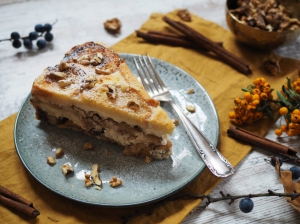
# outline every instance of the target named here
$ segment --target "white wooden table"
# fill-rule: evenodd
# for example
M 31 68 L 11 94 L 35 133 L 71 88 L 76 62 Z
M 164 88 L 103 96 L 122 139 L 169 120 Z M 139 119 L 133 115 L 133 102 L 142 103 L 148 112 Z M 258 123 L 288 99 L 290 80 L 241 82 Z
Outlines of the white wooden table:
M 9 38 L 11 31 L 18 31 L 21 35 L 25 35 L 34 30 L 34 25 L 38 23 L 52 23 L 58 18 L 59 22 L 53 27 L 54 41 L 52 47 L 46 49 L 47 53 L 38 53 L 34 50 L 29 52 L 24 48 L 15 49 L 7 42 L 0 42 L 0 120 L 1 120 L 18 111 L 29 92 L 34 79 L 46 66 L 57 63 L 57 55 L 63 55 L 69 47 L 63 46 L 73 46 L 87 41 L 87 35 L 90 40 L 100 40 L 110 46 L 116 43 L 138 29 L 149 17 L 151 13 L 156 12 L 166 13 L 175 9 L 187 9 L 194 14 L 212 21 L 226 28 L 225 16 L 225 1 L 213 0 L 154 0 L 150 1 L 138 0 L 123 1 L 119 0 L 91 0 L 87 1 L 81 0 L 59 0 L 37 0 L 33 1 L 19 0 L 0 0 L 0 39 Z M 287 203 L 284 198 L 269 197 L 254 199 L 255 206 L 253 212 L 246 214 L 240 212 L 237 201 L 230 206 L 224 201 L 209 205 L 204 211 L 198 210 L 189 215 L 183 223 L 293 223 L 300 223 L 300 214 Z M 235 175 L 222 181 L 211 194 L 219 197 L 219 191 L 232 194 L 263 193 L 269 189 L 279 192 L 283 192 L 283 188 L 277 179 L 277 174 L 272 171 L 272 167 L 264 159 L 272 155 L 264 150 L 254 148 L 250 154 L 237 166 Z M 110 36 L 103 28 L 103 22 L 117 16 L 122 22 L 122 33 L 117 37 Z M 295 43 L 276 52 L 282 55 L 300 59 L 300 39 Z M 77 30 L 73 27 L 79 27 L 84 23 L 85 30 Z M 274 138 L 272 129 L 268 138 Z M 284 164 L 283 168 L 288 168 L 290 164 Z M 33 59 L 38 57 L 39 64 Z M 295 143 L 295 147 L 299 147 L 299 144 Z

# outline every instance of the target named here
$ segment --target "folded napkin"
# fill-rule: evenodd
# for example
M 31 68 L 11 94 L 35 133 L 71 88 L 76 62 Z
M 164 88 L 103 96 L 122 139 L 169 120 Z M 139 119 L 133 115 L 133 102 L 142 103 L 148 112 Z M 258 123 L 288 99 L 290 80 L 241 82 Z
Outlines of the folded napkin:
M 253 74 L 246 76 L 238 72 L 228 65 L 218 60 L 214 55 L 204 51 L 200 52 L 195 50 L 163 45 L 156 45 L 147 43 L 133 34 L 113 46 L 114 50 L 120 53 L 148 54 L 153 57 L 166 61 L 186 71 L 198 81 L 207 91 L 215 105 L 219 117 L 220 127 L 220 134 L 218 148 L 225 157 L 235 166 L 250 152 L 251 146 L 240 143 L 228 137 L 226 131 L 231 124 L 227 116 L 233 105 L 233 98 L 242 96 L 241 87 L 247 87 L 257 77 L 264 77 L 270 82 L 272 87 L 279 90 L 286 81 L 286 77 L 290 77 L 293 81 L 297 76 L 299 61 L 282 57 L 280 64 L 282 72 L 280 76 L 271 76 L 264 69 L 261 63 L 273 53 L 257 51 L 238 44 L 230 32 L 211 22 L 192 15 L 192 21 L 187 24 L 214 41 L 222 41 L 225 48 L 236 55 L 248 61 Z M 53 192 L 42 185 L 28 172 L 21 162 L 15 150 L 13 138 L 13 131 L 16 114 L 15 114 L 0 122 L 1 138 L 0 156 L 1 160 L 0 167 L 1 172 L 0 179 L 1 185 L 32 201 L 35 207 L 40 211 L 41 215 L 37 217 L 39 223 L 46 223 L 57 222 L 66 224 L 81 223 L 122 223 L 122 216 L 134 215 L 138 211 L 151 207 L 150 205 L 133 208 L 109 208 L 87 205 L 72 201 Z M 130 223 L 180 223 L 202 200 L 181 200 L 171 201 L 155 209 L 151 215 L 141 215 L 130 221 Z M 212 175 L 206 167 L 199 176 L 179 193 L 204 194 L 209 194 L 212 190 L 221 180 Z M 162 20 L 163 15 L 154 12 L 141 28 L 141 31 L 155 30 L 162 31 L 170 31 L 170 27 Z M 0 205 L 1 223 L 18 223 L 30 219 L 10 208 Z M 263 136 L 272 124 L 272 121 L 265 120 L 246 128 Z M 172 19 L 179 20 L 175 11 L 166 14 Z

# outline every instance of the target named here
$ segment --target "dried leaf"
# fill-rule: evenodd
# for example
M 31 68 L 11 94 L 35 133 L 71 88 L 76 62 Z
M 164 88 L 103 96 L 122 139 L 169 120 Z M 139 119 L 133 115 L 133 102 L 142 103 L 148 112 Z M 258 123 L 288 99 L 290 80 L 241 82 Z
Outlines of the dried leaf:
M 279 181 L 282 183 L 284 190 L 285 193 L 296 193 L 300 192 L 300 181 L 294 182 L 293 183 L 292 176 L 292 172 L 288 170 L 281 171 L 280 168 L 280 166 L 278 158 L 274 158 L 276 159 L 276 165 L 275 169 L 279 176 Z M 297 210 L 300 212 L 300 197 L 295 198 L 297 199 L 293 199 L 290 197 L 286 197 L 287 201 L 288 202 Z

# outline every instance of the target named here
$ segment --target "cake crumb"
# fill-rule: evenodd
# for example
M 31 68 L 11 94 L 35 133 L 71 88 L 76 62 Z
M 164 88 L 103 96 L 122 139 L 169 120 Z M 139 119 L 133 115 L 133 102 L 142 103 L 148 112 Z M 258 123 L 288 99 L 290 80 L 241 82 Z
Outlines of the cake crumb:
M 58 148 L 55 152 L 55 157 L 57 158 L 61 158 L 64 154 L 64 152 L 62 148 Z
M 152 157 L 148 156 L 145 157 L 145 162 L 148 164 L 152 162 Z
M 83 146 L 83 149 L 86 150 L 93 150 L 94 149 L 94 145 L 90 142 L 86 142 Z
M 172 118 L 172 121 L 175 126 L 179 126 L 179 122 L 178 118 L 174 118 L 173 120 Z
M 187 106 L 186 104 L 186 108 L 189 112 L 194 113 L 195 112 L 195 108 L 192 104 L 188 104 Z
M 48 156 L 47 159 L 47 164 L 51 165 L 52 166 L 56 164 L 56 159 L 52 156 Z
M 191 94 L 195 93 L 195 90 L 192 88 L 191 88 L 187 90 L 187 94 Z

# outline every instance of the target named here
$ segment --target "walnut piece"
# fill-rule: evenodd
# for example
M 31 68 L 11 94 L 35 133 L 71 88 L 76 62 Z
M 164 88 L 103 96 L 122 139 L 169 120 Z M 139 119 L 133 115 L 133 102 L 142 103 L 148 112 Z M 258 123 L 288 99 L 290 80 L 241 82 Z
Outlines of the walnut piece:
M 85 177 L 84 182 L 86 187 L 88 187 L 92 185 L 93 185 L 93 180 L 92 180 L 90 175 L 89 174 L 85 174 Z
M 267 70 L 273 75 L 279 75 L 281 71 L 280 67 L 279 62 L 280 59 L 276 58 L 272 58 L 268 59 L 268 60 L 264 62 L 264 66 L 266 70 Z
M 47 77 L 51 79 L 64 79 L 66 75 L 67 74 L 63 72 L 51 71 L 45 75 L 47 76 Z
M 66 175 L 72 172 L 74 172 L 74 170 L 70 164 L 69 163 L 65 163 L 65 164 L 61 166 L 62 171 L 64 175 Z
M 118 18 L 114 18 L 109 20 L 108 20 L 104 23 L 104 27 L 109 33 L 116 34 L 120 33 L 121 27 L 122 26 L 121 22 Z
M 145 157 L 145 161 L 147 164 L 151 163 L 153 158 L 149 156 L 147 156 Z
M 117 179 L 116 175 L 115 177 L 114 175 L 111 180 L 109 182 L 111 187 L 116 187 L 121 185 L 122 184 L 122 180 L 121 179 Z
M 55 165 L 56 163 L 56 159 L 52 156 L 48 156 L 47 159 L 47 164 L 51 165 Z
M 290 13 L 284 6 L 279 4 L 276 0 L 267 0 L 263 1 L 253 0 L 249 0 L 245 1 L 237 1 L 237 8 L 230 11 L 235 17 L 243 23 L 249 26 L 263 30 L 269 31 L 270 32 L 274 31 L 278 32 L 282 32 L 288 30 L 294 30 L 300 28 L 300 21 L 296 18 L 292 18 Z
M 192 21 L 190 13 L 187 9 L 182 9 L 183 10 L 180 10 L 177 12 L 177 16 L 179 16 L 181 20 L 188 22 L 191 22 Z
M 61 158 L 64 154 L 64 152 L 62 148 L 58 148 L 57 150 L 56 148 L 55 155 L 56 158 Z

